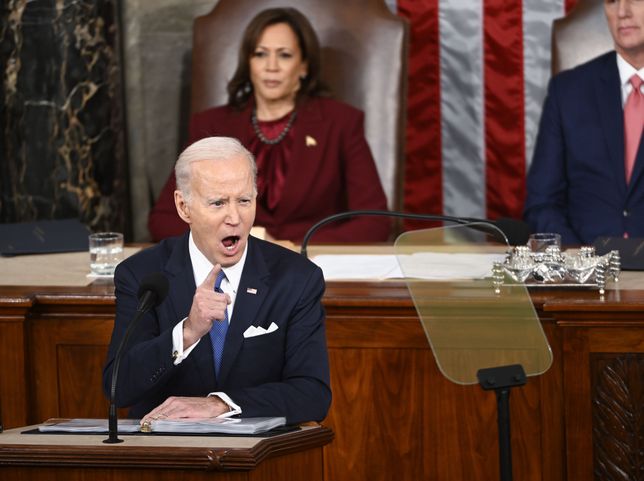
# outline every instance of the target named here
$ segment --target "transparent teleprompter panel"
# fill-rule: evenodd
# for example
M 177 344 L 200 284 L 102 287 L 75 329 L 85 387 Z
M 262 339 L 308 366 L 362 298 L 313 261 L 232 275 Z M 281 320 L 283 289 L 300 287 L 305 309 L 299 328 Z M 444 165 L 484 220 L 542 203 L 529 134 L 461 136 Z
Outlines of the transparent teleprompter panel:
M 552 353 L 525 285 L 507 282 L 496 292 L 492 279 L 493 262 L 503 262 L 509 246 L 502 232 L 492 225 L 483 223 L 466 224 L 407 232 L 400 235 L 395 243 L 396 256 L 439 368 L 448 379 L 459 384 L 476 384 L 478 369 L 517 364 L 521 364 L 529 377 L 546 372 L 552 362 Z

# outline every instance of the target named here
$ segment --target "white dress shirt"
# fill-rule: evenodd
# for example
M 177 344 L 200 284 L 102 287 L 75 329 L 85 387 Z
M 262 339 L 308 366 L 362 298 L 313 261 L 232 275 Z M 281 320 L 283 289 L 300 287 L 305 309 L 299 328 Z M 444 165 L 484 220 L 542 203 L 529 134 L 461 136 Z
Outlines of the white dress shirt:
M 220 287 L 223 292 L 229 295 L 231 302 L 227 307 L 228 320 L 229 324 L 232 317 L 236 296 L 247 254 L 248 244 L 247 242 L 239 262 L 230 267 L 222 268 L 225 276 L 221 283 Z M 197 247 L 193 239 L 192 232 L 189 235 L 189 253 L 193 269 L 193 273 L 196 287 L 201 285 L 213 268 L 213 265 Z M 187 357 L 201 340 L 184 349 L 183 342 L 183 325 L 187 317 L 177 324 L 173 330 L 173 350 L 174 364 L 178 365 Z M 222 392 L 213 392 L 208 396 L 217 396 L 221 399 L 230 407 L 230 411 L 222 414 L 217 417 L 227 417 L 239 414 L 242 412 L 240 407 L 233 402 L 231 398 Z

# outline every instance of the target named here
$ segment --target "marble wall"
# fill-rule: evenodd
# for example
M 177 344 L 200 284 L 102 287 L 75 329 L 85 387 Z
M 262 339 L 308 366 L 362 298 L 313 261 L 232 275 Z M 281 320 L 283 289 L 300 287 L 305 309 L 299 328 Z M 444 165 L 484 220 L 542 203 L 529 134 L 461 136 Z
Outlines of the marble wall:
M 119 0 L 5 0 L 0 8 L 0 67 L 2 76 L 0 95 L 3 101 L 0 107 L 0 222 L 78 217 L 94 230 L 115 230 L 128 232 L 129 218 L 124 112 L 120 50 Z
M 194 17 L 208 13 L 218 0 L 6 0 L 0 7 L 0 98 L 0 222 L 78 217 L 94 230 L 115 230 L 126 232 L 130 241 L 148 240 L 147 217 L 150 207 L 158 195 L 185 141 L 189 113 L 192 30 Z
M 127 126 L 132 205 L 134 206 L 132 218 L 133 233 L 136 240 L 147 240 L 149 236 L 147 228 L 147 216 L 151 206 L 158 196 L 186 140 L 190 106 L 191 60 L 193 18 L 211 12 L 218 0 L 123 0 L 123 25 Z M 222 48 L 227 48 L 226 39 L 222 39 Z

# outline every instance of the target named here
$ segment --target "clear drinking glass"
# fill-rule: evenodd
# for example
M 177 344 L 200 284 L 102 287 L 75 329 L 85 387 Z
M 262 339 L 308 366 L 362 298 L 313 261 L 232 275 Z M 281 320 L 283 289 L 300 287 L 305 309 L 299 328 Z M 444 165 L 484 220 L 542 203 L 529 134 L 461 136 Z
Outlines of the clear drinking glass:
M 529 236 L 528 244 L 527 244 L 531 251 L 535 253 L 545 253 L 547 248 L 550 246 L 557 246 L 560 250 L 561 246 L 561 238 L 560 234 L 554 233 L 536 233 Z
M 102 232 L 89 235 L 90 269 L 92 275 L 99 276 L 110 276 L 114 274 L 115 267 L 123 258 L 123 234 L 115 232 Z

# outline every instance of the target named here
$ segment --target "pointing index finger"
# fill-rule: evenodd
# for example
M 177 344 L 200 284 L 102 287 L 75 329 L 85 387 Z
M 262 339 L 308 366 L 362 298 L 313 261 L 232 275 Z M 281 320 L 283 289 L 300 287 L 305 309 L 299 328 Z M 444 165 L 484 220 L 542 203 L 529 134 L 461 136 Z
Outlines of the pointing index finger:
M 204 287 L 214 291 L 215 282 L 218 275 L 221 270 L 221 265 L 216 263 L 213 267 L 206 278 L 203 282 L 200 287 Z

